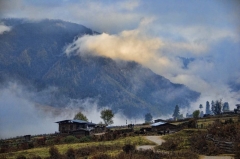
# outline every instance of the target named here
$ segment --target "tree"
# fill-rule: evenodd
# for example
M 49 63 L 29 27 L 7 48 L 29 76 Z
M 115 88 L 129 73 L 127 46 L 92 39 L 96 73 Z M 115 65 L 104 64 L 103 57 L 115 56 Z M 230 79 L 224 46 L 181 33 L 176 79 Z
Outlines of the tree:
M 202 104 L 199 105 L 200 111 L 203 107 Z
M 206 103 L 206 109 L 205 113 L 208 114 L 212 114 L 210 109 L 210 105 L 208 101 Z
M 223 105 L 223 111 L 225 112 L 229 111 L 229 103 L 227 102 L 226 101 Z
M 114 112 L 113 114 L 112 110 L 108 109 L 105 109 L 101 111 L 101 116 L 100 116 L 103 120 L 106 125 L 114 124 L 113 123 L 112 117 L 113 119 L 114 116 Z
M 213 113 L 214 107 L 214 101 L 212 99 L 211 105 L 211 109 Z
M 145 113 L 145 123 L 149 123 L 152 122 L 152 117 L 151 113 L 147 113 L 146 115 Z
M 88 121 L 87 117 L 83 114 L 83 113 L 79 112 L 75 115 L 74 120 L 81 120 Z
M 215 101 L 217 102 L 212 101 L 212 112 L 216 115 L 217 115 L 221 114 L 222 110 L 222 100 L 221 99 L 219 100 Z
M 204 113 L 205 112 L 201 111 L 199 116 L 202 118 L 204 115 Z
M 199 110 L 195 110 L 193 113 L 193 118 L 197 119 L 199 117 L 200 111 Z
M 180 106 L 176 105 L 174 111 L 173 115 L 171 115 L 175 118 L 173 119 L 178 119 L 180 115 L 180 112 L 179 107 Z

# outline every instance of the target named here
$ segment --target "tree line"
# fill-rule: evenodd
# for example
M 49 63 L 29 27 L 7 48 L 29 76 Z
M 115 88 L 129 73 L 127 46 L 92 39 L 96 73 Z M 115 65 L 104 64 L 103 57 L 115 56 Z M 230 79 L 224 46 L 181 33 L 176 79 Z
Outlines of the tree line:
M 206 101 L 205 114 L 208 115 L 218 115 L 222 113 L 223 112 L 228 112 L 229 110 L 229 104 L 228 102 L 224 102 L 223 104 L 222 99 L 214 101 L 212 99 L 211 106 L 209 101 Z M 193 111 L 193 113 L 189 115 L 187 112 L 186 118 L 187 117 L 191 117 L 196 118 L 205 116 L 204 115 L 204 113 L 202 109 L 204 108 L 202 104 L 200 104 L 199 107 L 199 109 Z M 180 110 L 178 105 L 176 105 L 172 116 L 174 119 L 175 120 L 183 118 L 182 114 L 180 114 Z

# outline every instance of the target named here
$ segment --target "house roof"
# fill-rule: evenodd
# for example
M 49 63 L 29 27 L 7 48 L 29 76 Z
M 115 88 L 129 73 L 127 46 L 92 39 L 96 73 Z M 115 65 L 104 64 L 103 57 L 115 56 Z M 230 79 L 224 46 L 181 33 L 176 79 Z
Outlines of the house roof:
M 165 122 L 157 122 L 153 124 L 150 125 L 153 126 L 159 126 L 167 123 Z
M 63 121 L 59 121 L 55 123 L 77 123 L 84 124 L 93 125 L 97 125 L 94 123 L 82 120 L 61 120 Z
M 166 122 L 166 120 L 160 119 L 156 119 L 155 121 L 154 119 L 155 123 L 158 122 Z

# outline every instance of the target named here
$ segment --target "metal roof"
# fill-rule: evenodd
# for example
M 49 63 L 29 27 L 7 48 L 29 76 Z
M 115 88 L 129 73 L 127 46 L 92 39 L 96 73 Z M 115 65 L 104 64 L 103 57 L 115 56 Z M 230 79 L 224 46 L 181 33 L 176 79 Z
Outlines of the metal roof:
M 150 125 L 153 126 L 159 126 L 167 123 L 165 122 L 158 122 Z
M 56 122 L 57 123 L 65 122 L 72 123 L 79 123 L 84 124 L 85 123 L 89 125 L 97 125 L 95 123 L 87 122 L 89 121 L 79 120 L 64 120 Z

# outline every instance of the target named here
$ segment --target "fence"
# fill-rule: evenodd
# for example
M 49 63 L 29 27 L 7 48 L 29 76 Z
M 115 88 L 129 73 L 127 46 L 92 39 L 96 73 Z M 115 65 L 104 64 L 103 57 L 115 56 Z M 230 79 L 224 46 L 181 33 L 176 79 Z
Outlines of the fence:
M 234 142 L 228 142 L 224 141 L 216 140 L 215 139 L 211 137 L 212 136 L 208 134 L 206 137 L 207 140 L 213 141 L 215 145 L 225 152 L 230 153 L 234 153 Z

